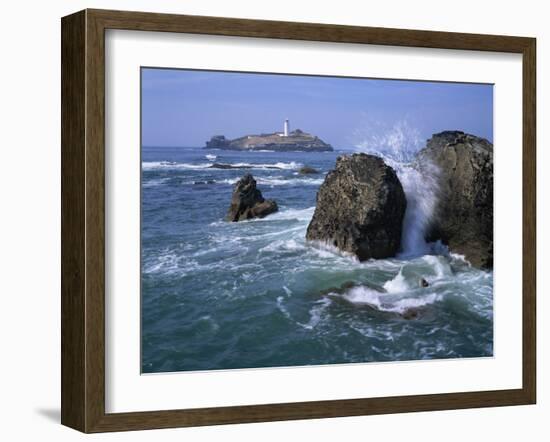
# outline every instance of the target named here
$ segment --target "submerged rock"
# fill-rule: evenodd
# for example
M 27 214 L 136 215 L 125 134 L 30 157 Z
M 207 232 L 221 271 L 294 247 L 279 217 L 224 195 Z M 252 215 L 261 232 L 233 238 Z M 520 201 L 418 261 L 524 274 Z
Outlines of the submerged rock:
M 394 256 L 400 248 L 403 219 L 406 207 L 405 195 L 401 184 L 394 170 L 379 157 L 365 154 L 354 154 L 349 156 L 338 156 L 335 168 L 326 177 L 318 192 L 315 212 L 307 230 L 306 239 L 325 242 L 343 251 L 352 253 L 361 261 L 373 258 L 386 258 Z
M 227 216 L 227 220 L 234 222 L 255 218 L 262 218 L 278 210 L 277 203 L 273 200 L 265 200 L 260 190 L 256 188 L 256 181 L 251 174 L 246 174 L 236 183 L 233 191 L 231 203 Z
M 401 316 L 403 319 L 408 320 L 418 319 L 420 313 L 420 309 L 416 308 L 409 308 L 402 313 Z
M 323 296 L 324 296 L 332 294 L 342 295 L 343 294 L 347 291 L 359 285 L 359 284 L 354 281 L 347 281 L 342 284 L 338 287 L 332 287 L 325 289 L 322 290 L 318 293 Z
M 304 166 L 299 169 L 298 173 L 302 175 L 313 174 L 318 174 L 319 172 L 319 171 L 311 167 L 307 166 Z
M 250 169 L 253 167 L 251 166 L 242 165 L 240 166 L 235 166 L 230 164 L 220 163 L 214 163 L 207 167 L 217 169 L 231 170 L 232 169 Z
M 484 268 L 492 268 L 493 262 L 493 145 L 487 140 L 459 131 L 445 131 L 432 136 L 427 145 L 417 156 L 417 165 L 421 168 L 428 164 L 433 164 L 437 167 L 438 201 L 432 222 L 425 239 L 430 242 L 440 240 L 449 247 L 452 252 L 463 255 L 474 266 Z

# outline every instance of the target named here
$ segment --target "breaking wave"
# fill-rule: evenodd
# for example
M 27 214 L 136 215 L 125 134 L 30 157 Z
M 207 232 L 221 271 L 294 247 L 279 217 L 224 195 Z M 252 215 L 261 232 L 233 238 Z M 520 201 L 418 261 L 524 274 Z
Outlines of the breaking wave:
M 280 176 L 275 177 L 255 177 L 256 181 L 258 185 L 273 186 L 281 186 L 304 185 L 313 185 L 318 186 L 322 184 L 324 179 L 322 178 L 317 179 L 307 178 L 287 178 Z M 218 183 L 230 184 L 232 185 L 236 183 L 240 178 L 233 178 L 231 179 L 226 179 L 214 182 Z
M 168 161 L 146 161 L 142 163 L 142 170 L 157 170 L 162 169 L 169 170 L 188 169 L 192 170 L 201 169 L 208 169 L 213 171 L 218 170 L 225 170 L 227 169 L 212 167 L 213 163 L 184 163 Z M 290 162 L 262 163 L 252 163 L 244 162 L 223 164 L 235 169 L 243 168 L 244 169 L 252 169 L 264 170 L 275 169 L 288 170 L 299 169 L 303 165 L 300 163 L 292 161 Z
M 432 252 L 431 246 L 425 240 L 426 234 L 434 216 L 437 203 L 438 187 L 438 168 L 434 165 L 424 164 L 421 171 L 414 162 L 414 158 L 423 145 L 423 141 L 418 130 L 412 126 L 405 120 L 398 121 L 392 125 L 387 125 L 367 120 L 363 129 L 355 134 L 361 138 L 356 143 L 356 150 L 382 157 L 386 163 L 395 170 L 399 178 L 406 196 L 407 206 L 404 217 L 401 247 L 401 257 L 408 257 L 420 256 Z
M 416 296 L 405 297 L 396 299 L 387 293 L 377 291 L 365 286 L 359 286 L 351 289 L 341 297 L 354 304 L 362 305 L 367 305 L 381 311 L 403 314 L 412 309 L 423 307 L 437 302 L 442 300 L 442 295 L 433 293 Z
M 385 290 L 389 293 L 401 293 L 409 291 L 410 289 L 409 285 L 402 273 L 403 268 L 401 268 L 396 277 L 391 280 L 387 281 L 383 286 Z

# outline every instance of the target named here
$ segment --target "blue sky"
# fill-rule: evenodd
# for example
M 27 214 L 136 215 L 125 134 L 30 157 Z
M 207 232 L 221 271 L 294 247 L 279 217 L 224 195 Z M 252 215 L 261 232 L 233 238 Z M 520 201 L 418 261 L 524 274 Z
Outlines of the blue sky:
M 461 130 L 493 141 L 493 85 L 345 78 L 159 69 L 142 68 L 142 144 L 148 146 L 186 146 L 201 147 L 213 135 L 224 135 L 230 139 L 244 135 L 280 131 L 285 117 L 290 119 L 291 130 L 298 128 L 316 135 L 336 148 L 345 149 L 360 145 L 375 134 L 378 140 L 397 127 L 424 141 L 434 133 L 444 130 Z

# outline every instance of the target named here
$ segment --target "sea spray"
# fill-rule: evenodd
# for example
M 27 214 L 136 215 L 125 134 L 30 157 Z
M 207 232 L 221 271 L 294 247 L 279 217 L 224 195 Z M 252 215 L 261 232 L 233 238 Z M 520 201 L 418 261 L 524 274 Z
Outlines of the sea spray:
M 383 288 L 389 293 L 401 293 L 406 292 L 410 290 L 410 288 L 403 274 L 403 266 L 399 271 L 395 278 L 391 279 L 384 283 Z
M 378 121 L 371 120 L 365 117 L 360 129 L 356 130 L 354 135 L 356 148 L 360 151 L 373 154 L 400 164 L 408 164 L 412 162 L 416 154 L 423 145 L 423 141 L 419 131 L 406 120 L 401 120 L 389 125 L 383 124 Z
M 415 156 L 423 144 L 418 130 L 410 125 L 405 119 L 397 122 L 390 126 L 384 125 L 378 122 L 367 121 L 361 131 L 356 131 L 356 136 L 361 137 L 356 143 L 357 150 L 382 157 L 386 163 L 396 171 L 404 190 L 407 201 L 407 206 L 404 218 L 400 257 L 404 258 L 424 255 L 432 251 L 430 245 L 426 243 L 425 237 L 436 208 L 438 189 L 438 168 L 432 164 L 423 164 L 421 168 L 414 161 Z
M 394 167 L 401 182 L 407 199 L 407 207 L 403 223 L 402 246 L 402 257 L 423 255 L 430 252 L 432 248 L 425 242 L 425 237 L 435 211 L 437 200 L 437 186 L 436 171 L 435 167 L 426 167 L 422 169 L 422 172 L 413 165 L 409 164 L 396 164 Z
M 383 312 L 390 312 L 402 314 L 406 313 L 410 309 L 425 307 L 433 304 L 442 300 L 443 296 L 436 293 L 428 293 L 417 296 L 395 296 L 382 292 L 377 291 L 365 286 L 357 286 L 347 291 L 341 298 L 353 304 L 359 305 L 364 304 Z

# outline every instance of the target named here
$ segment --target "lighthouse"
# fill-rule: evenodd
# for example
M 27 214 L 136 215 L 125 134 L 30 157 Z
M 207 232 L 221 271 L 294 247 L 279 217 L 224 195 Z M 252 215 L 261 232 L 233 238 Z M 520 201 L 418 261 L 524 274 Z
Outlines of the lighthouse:
M 283 136 L 286 137 L 290 136 L 289 135 L 289 119 L 285 119 L 284 124 Z

